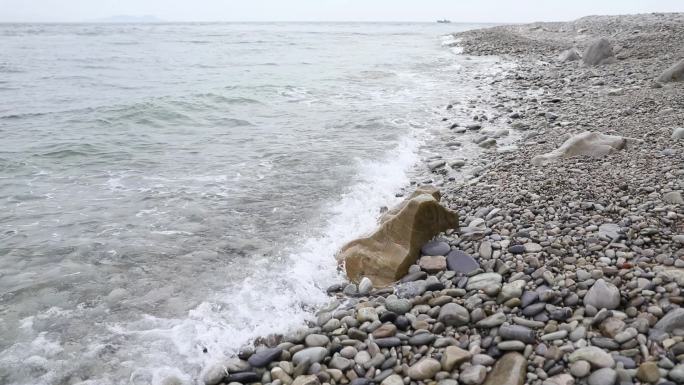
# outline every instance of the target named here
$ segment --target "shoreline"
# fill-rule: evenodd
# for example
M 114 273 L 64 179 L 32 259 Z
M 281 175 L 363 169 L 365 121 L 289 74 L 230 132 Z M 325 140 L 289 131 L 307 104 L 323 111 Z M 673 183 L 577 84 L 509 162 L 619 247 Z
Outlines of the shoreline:
M 455 34 L 466 55 L 502 55 L 517 65 L 505 73 L 479 79 L 493 86 L 494 113 L 473 121 L 455 121 L 450 108 L 444 112 L 445 125 L 460 124 L 451 131 L 479 131 L 500 123 L 522 134 L 516 150 L 497 151 L 494 143 L 479 157 L 487 165 L 470 170 L 471 177 L 463 182 L 445 180 L 441 187 L 442 204 L 459 213 L 461 228 L 436 237 L 452 251 L 459 250 L 476 260 L 479 267 L 463 275 L 451 270 L 444 259 L 435 267 L 418 261 L 395 288 L 373 289 L 365 285 L 337 285 L 330 288 L 331 305 L 318 311 L 316 324 L 289 336 L 264 338 L 255 353 L 248 348 L 233 359 L 205 369 L 200 382 L 210 385 L 222 383 L 270 383 L 274 385 L 368 384 L 403 385 L 414 383 L 449 385 L 541 384 L 546 385 L 684 382 L 684 317 L 682 289 L 684 276 L 684 140 L 672 138 L 675 128 L 684 126 L 684 83 L 661 84 L 653 80 L 684 56 L 684 14 L 585 17 L 573 22 L 499 26 Z M 588 131 L 639 139 L 601 158 L 574 157 L 539 166 L 531 164 L 534 157 L 557 149 L 569 136 Z M 575 46 L 580 52 L 599 37 L 606 37 L 615 49 L 614 62 L 590 67 L 578 61 L 559 61 L 560 53 Z

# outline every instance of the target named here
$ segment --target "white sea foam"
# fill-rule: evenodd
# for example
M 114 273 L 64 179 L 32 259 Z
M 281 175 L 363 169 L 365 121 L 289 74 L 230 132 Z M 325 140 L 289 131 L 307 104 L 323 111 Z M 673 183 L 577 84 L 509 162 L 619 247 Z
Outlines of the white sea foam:
M 406 137 L 383 157 L 373 161 L 359 161 L 359 182 L 347 190 L 339 200 L 324 210 L 329 218 L 320 236 L 302 240 L 293 252 L 283 258 L 286 263 L 271 269 L 260 269 L 189 312 L 186 319 L 168 319 L 149 317 L 129 324 L 112 326 L 113 333 L 134 337 L 138 342 L 153 341 L 159 346 L 172 347 L 175 351 L 146 352 L 155 359 L 147 364 L 147 376 L 142 376 L 141 367 L 133 374 L 141 378 L 153 379 L 152 384 L 160 384 L 169 374 L 181 381 L 197 374 L 197 370 L 236 353 L 238 349 L 257 337 L 277 333 L 284 333 L 304 326 L 306 321 L 313 319 L 313 310 L 329 301 L 324 288 L 340 280 L 334 256 L 342 245 L 358 236 L 369 232 L 375 227 L 380 207 L 397 203 L 396 192 L 409 183 L 408 173 L 417 160 L 418 141 L 412 137 Z M 185 374 L 177 375 L 159 364 L 170 359 L 188 363 Z M 200 354 L 201 348 L 207 348 L 208 354 Z M 168 343 L 159 343 L 165 339 Z

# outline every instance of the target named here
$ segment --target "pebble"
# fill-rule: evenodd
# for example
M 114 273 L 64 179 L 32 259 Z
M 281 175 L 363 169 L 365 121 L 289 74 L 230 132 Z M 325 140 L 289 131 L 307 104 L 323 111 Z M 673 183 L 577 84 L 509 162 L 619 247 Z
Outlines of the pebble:
M 614 384 L 617 380 L 617 372 L 610 368 L 603 368 L 595 371 L 588 377 L 587 382 L 590 385 L 610 385 Z

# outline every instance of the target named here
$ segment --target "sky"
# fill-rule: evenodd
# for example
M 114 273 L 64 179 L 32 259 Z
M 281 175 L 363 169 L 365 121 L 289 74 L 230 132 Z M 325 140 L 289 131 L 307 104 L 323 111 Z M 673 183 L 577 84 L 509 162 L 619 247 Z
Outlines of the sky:
M 0 22 L 80 22 L 120 15 L 152 15 L 166 21 L 433 21 L 437 19 L 446 18 L 456 22 L 497 22 L 565 21 L 588 15 L 657 12 L 684 12 L 684 0 L 0 0 Z

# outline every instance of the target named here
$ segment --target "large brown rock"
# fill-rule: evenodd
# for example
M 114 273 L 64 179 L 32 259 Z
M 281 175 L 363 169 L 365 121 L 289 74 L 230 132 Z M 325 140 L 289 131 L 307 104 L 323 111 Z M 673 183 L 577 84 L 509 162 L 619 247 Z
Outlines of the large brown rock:
M 370 236 L 352 241 L 343 247 L 337 257 L 339 262 L 344 264 L 349 279 L 355 282 L 359 282 L 363 276 L 370 278 L 376 287 L 386 286 L 396 281 L 406 274 L 410 265 L 416 261 L 422 246 L 436 235 L 446 230 L 458 227 L 458 215 L 454 212 L 441 206 L 439 202 L 440 196 L 439 191 L 432 187 L 421 187 L 400 204 L 388 212 L 381 218 L 379 228 Z
M 510 352 L 501 357 L 496 363 L 494 367 L 487 377 L 484 385 L 523 385 L 526 379 L 527 359 L 522 354 L 515 352 Z

